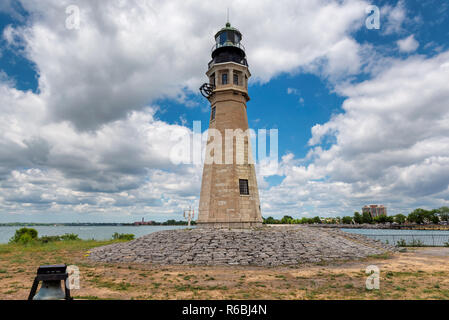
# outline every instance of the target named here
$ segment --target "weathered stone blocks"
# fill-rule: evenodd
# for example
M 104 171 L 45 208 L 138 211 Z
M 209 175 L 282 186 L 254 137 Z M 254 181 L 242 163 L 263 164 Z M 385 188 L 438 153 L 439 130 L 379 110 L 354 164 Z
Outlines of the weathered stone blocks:
M 116 244 L 92 249 L 90 259 L 97 261 L 112 262 L 154 263 L 167 265 L 171 264 L 206 265 L 255 265 L 260 266 L 295 265 L 302 263 L 347 259 L 356 259 L 397 250 L 393 247 L 360 235 L 351 234 L 335 229 L 312 228 L 304 226 L 295 226 L 293 227 L 267 227 L 251 230 L 229 230 L 225 229 L 217 230 L 210 229 L 174 230 L 156 232 L 127 243 Z

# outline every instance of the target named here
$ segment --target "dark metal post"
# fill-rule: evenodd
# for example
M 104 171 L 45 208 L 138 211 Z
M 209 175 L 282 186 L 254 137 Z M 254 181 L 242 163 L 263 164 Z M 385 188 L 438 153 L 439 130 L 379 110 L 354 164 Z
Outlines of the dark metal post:
M 33 299 L 35 295 L 39 284 L 39 279 L 38 281 L 37 276 L 34 280 L 31 290 L 29 295 L 28 300 L 32 300 Z

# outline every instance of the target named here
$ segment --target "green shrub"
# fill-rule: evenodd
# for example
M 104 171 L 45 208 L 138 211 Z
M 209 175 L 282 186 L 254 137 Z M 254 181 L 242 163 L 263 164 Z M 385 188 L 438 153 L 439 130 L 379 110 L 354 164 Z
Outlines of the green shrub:
M 396 223 L 403 224 L 406 222 L 407 217 L 405 215 L 401 214 L 396 214 L 398 215 L 394 216 L 394 220 Z
M 352 222 L 352 217 L 348 216 L 344 216 L 342 219 L 343 224 L 351 224 Z
M 11 243 L 15 243 L 26 244 L 34 241 L 38 239 L 38 234 L 37 230 L 30 228 L 22 228 L 17 230 L 16 229 L 15 235 L 11 238 L 9 242 Z
M 39 242 L 44 243 L 54 242 L 62 240 L 60 238 L 60 236 L 44 236 L 39 238 Z
M 415 239 L 408 243 L 403 239 L 399 239 L 401 240 L 397 241 L 396 246 L 401 247 L 423 247 L 424 245 L 424 243 L 420 240 L 415 240 Z
M 77 234 L 66 234 L 59 236 L 60 235 L 52 236 L 44 236 L 39 238 L 38 240 L 43 243 L 55 242 L 60 241 L 74 241 L 81 240 L 78 236 Z
M 412 240 L 412 241 L 409 245 L 409 246 L 414 247 L 423 247 L 424 245 L 424 243 L 420 240 Z
M 73 234 L 73 233 L 71 234 L 65 234 L 61 236 L 60 237 L 62 241 L 76 241 L 81 240 L 77 234 Z
M 116 232 L 115 232 L 112 237 L 113 240 L 124 240 L 129 241 L 134 240 L 134 234 L 120 234 Z

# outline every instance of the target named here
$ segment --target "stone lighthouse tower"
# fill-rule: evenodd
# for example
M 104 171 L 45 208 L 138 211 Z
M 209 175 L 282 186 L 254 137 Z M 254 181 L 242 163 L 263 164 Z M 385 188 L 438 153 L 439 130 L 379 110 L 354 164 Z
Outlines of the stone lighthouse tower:
M 210 101 L 211 107 L 209 134 L 203 171 L 199 210 L 199 214 L 197 222 L 201 227 L 224 228 L 246 228 L 262 226 L 262 219 L 257 182 L 251 147 L 251 141 L 248 128 L 247 109 L 246 104 L 249 100 L 248 89 L 248 80 L 251 75 L 249 71 L 244 47 L 241 43 L 242 35 L 238 30 L 227 23 L 225 28 L 221 29 L 215 36 L 216 43 L 212 49 L 212 59 L 208 65 L 207 75 L 210 80 L 200 88 L 203 95 Z

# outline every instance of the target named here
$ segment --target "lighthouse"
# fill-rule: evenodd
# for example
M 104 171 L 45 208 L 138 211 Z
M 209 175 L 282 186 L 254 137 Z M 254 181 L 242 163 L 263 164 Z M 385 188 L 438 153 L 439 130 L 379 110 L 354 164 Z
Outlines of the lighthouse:
M 247 228 L 258 227 L 262 225 L 262 219 L 255 167 L 252 155 L 251 144 L 251 137 L 248 125 L 247 110 L 247 103 L 250 99 L 248 92 L 248 80 L 251 75 L 249 70 L 244 46 L 242 44 L 242 34 L 228 22 L 215 36 L 215 44 L 212 49 L 212 59 L 209 63 L 206 74 L 209 80 L 200 89 L 201 93 L 210 101 L 210 116 L 209 129 L 203 173 L 197 224 L 201 227 L 218 228 Z

